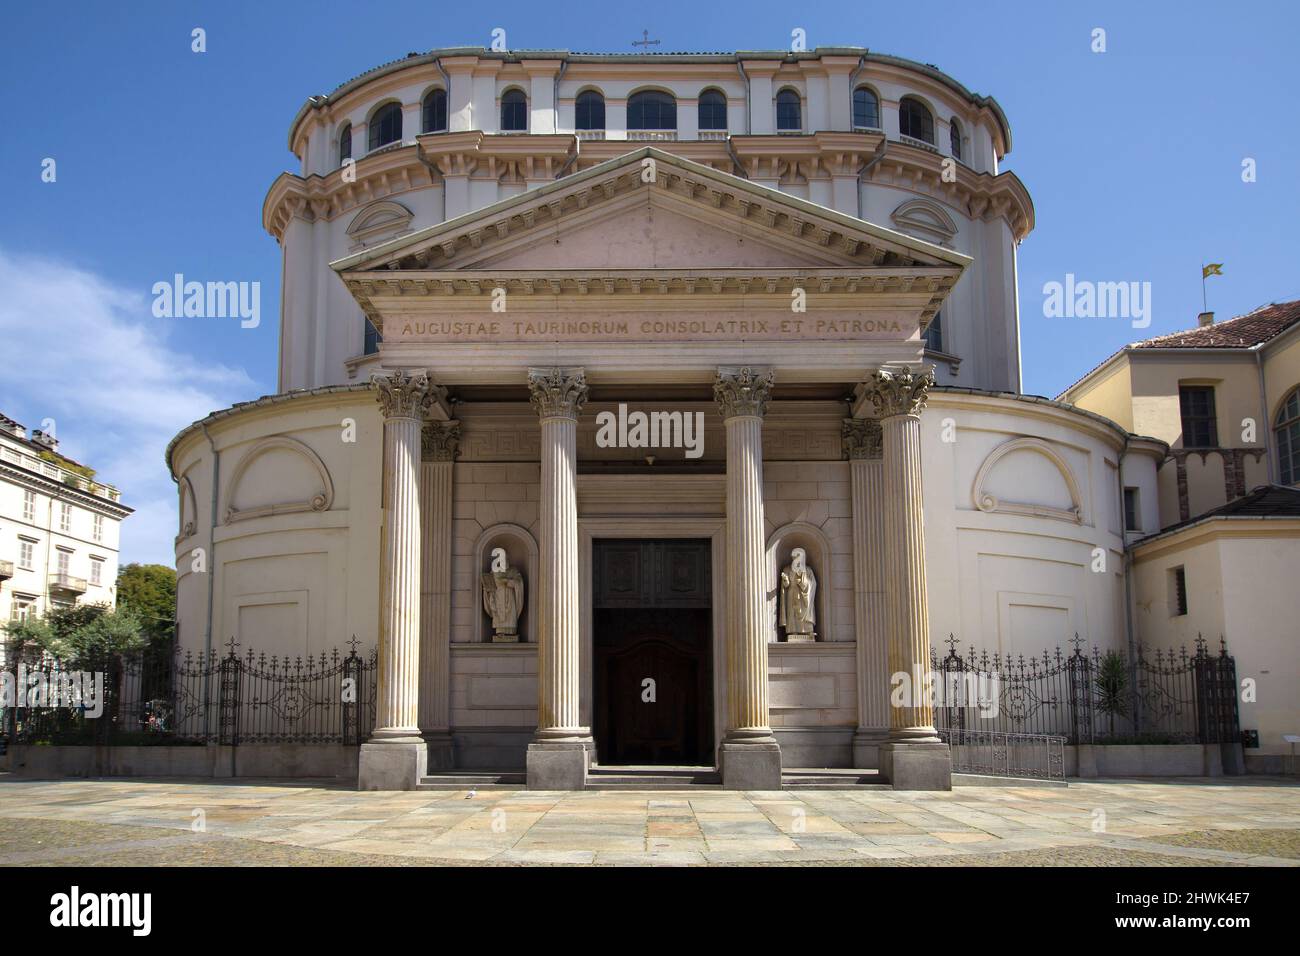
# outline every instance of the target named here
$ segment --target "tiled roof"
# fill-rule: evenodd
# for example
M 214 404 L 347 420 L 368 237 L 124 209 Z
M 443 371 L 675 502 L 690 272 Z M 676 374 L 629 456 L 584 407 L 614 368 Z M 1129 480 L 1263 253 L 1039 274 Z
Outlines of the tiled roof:
M 1215 519 L 1244 519 L 1291 518 L 1300 517 L 1300 488 L 1271 484 L 1259 486 L 1246 495 L 1187 520 L 1179 522 L 1141 540 L 1135 544 L 1144 544 L 1154 539 L 1166 537 L 1185 528 Z
M 1061 392 L 1057 398 L 1064 396 L 1125 351 L 1143 349 L 1216 348 L 1250 348 L 1267 343 L 1300 321 L 1300 300 L 1262 306 L 1249 313 L 1223 322 L 1167 334 L 1127 345 L 1108 356 Z
M 1156 337 L 1133 344 L 1131 348 L 1246 348 L 1266 343 L 1300 321 L 1300 300 L 1263 306 L 1247 314 L 1223 322 Z

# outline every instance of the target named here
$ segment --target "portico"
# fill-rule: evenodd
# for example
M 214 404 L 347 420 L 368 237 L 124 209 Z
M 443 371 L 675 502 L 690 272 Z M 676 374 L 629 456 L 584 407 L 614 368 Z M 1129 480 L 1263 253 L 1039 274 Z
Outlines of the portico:
M 599 539 L 702 539 L 710 556 L 703 620 L 709 620 L 711 679 L 699 681 L 714 721 L 712 763 L 729 789 L 779 789 L 785 739 L 806 762 L 833 751 L 846 764 L 877 767 L 899 787 L 947 787 L 947 753 L 924 706 L 887 709 L 889 672 L 928 668 L 918 419 L 931 378 L 918 370 L 920 333 L 968 262 L 965 257 L 648 148 L 333 264 L 384 338 L 378 394 L 409 393 L 411 410 L 437 406 L 438 413 L 398 417 L 385 409 L 385 608 L 380 639 L 382 706 L 386 715 L 361 757 L 361 786 L 393 786 L 393 746 L 412 748 L 402 770 L 413 787 L 424 765 L 473 767 L 488 745 L 524 757 L 529 787 L 581 789 L 600 753 L 592 731 L 592 704 L 603 678 L 593 670 L 592 543 Z M 671 414 L 703 414 L 703 450 L 697 461 L 668 448 L 606 447 L 594 441 L 596 414 L 626 404 Z M 497 551 L 523 576 L 525 597 L 518 644 L 485 645 L 457 672 L 482 632 L 475 603 L 457 598 Z M 798 546 L 823 582 L 819 634 L 811 645 L 790 646 L 776 621 L 773 570 Z M 656 566 L 645 571 L 670 598 L 680 569 Z M 418 730 L 428 749 L 421 759 L 411 737 Z M 516 489 L 489 480 L 517 475 Z M 670 635 L 641 635 L 667 648 Z M 534 720 L 525 743 L 520 719 Z

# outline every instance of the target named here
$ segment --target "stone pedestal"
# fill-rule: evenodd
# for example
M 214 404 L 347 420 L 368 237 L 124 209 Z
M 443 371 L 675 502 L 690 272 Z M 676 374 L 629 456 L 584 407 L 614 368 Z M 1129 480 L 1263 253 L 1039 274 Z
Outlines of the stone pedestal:
M 879 766 L 879 749 L 889 736 L 888 680 L 885 567 L 880 557 L 884 552 L 884 529 L 881 502 L 883 498 L 883 443 L 880 423 L 872 419 L 847 419 L 842 425 L 842 442 L 844 453 L 850 464 L 852 515 L 858 720 L 853 739 L 853 767 L 876 770 Z
M 409 375 L 401 370 L 373 378 L 384 419 L 384 528 L 381 573 L 381 604 L 375 726 L 370 739 L 360 750 L 358 787 L 363 790 L 412 789 L 427 766 L 427 747 L 418 725 L 421 573 L 419 477 L 422 421 L 435 393 L 424 372 Z
M 581 725 L 580 688 L 579 589 L 576 486 L 576 417 L 586 400 L 587 388 L 582 368 L 541 368 L 528 370 L 531 399 L 541 421 L 541 453 L 538 581 L 533 593 L 538 607 L 538 643 L 539 725 L 526 757 L 529 789 L 583 789 L 593 743 L 589 728 Z
M 865 394 L 875 407 L 882 431 L 884 494 L 884 563 L 895 576 L 887 592 L 886 609 L 890 674 L 907 674 L 909 691 L 901 705 L 890 708 L 889 742 L 880 748 L 880 770 L 896 789 L 951 789 L 951 754 L 934 729 L 933 704 L 924 687 L 915 687 L 915 676 L 928 674 L 930 666 L 922 496 L 920 415 L 933 379 L 931 372 L 917 374 L 907 369 L 876 371 L 865 385 Z
M 422 459 L 420 483 L 421 545 L 420 680 L 419 695 L 419 725 L 428 749 L 428 767 L 439 770 L 451 769 L 455 766 L 450 729 L 450 663 L 451 569 L 453 478 L 454 461 L 459 452 L 460 424 L 452 422 L 425 422 L 422 434 Z
M 720 748 L 723 784 L 727 789 L 775 790 L 781 787 L 781 752 L 769 726 L 765 531 L 762 480 L 762 419 L 773 383 L 769 369 L 720 368 L 713 389 L 726 427 L 727 547 L 727 610 L 726 659 L 727 710 L 725 735 Z

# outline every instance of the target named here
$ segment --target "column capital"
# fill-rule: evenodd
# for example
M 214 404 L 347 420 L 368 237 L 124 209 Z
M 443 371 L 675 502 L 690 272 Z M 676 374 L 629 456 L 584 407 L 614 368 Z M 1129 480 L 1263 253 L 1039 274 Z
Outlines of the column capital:
M 588 392 L 584 369 L 580 367 L 545 367 L 528 369 L 528 381 L 531 402 L 541 418 L 568 418 L 575 419 L 587 400 Z
M 422 460 L 429 462 L 441 462 L 454 461 L 460 454 L 459 444 L 461 433 L 461 427 L 458 421 L 441 422 L 435 421 L 425 421 L 422 431 Z
M 862 397 L 871 403 L 880 419 L 909 415 L 916 416 L 925 408 L 929 389 L 935 381 L 932 367 L 919 372 L 904 367 L 891 369 L 882 368 L 872 373 L 864 384 Z
M 429 381 L 427 372 L 420 370 L 410 373 L 401 368 L 389 373 L 376 373 L 372 375 L 371 384 L 378 392 L 377 397 L 385 419 L 409 418 L 422 419 L 438 395 L 439 388 Z
M 883 432 L 879 422 L 872 419 L 845 419 L 842 424 L 842 447 L 845 457 L 850 460 L 880 460 L 883 456 Z
M 773 386 L 773 374 L 771 368 L 743 366 L 739 367 L 719 367 L 714 385 L 714 396 L 724 420 L 742 416 L 763 417 L 767 403 L 770 399 Z

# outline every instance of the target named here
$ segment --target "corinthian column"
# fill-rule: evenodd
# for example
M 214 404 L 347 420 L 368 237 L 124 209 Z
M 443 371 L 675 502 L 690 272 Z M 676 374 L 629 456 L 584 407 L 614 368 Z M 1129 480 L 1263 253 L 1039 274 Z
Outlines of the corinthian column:
M 770 369 L 719 368 L 713 390 L 726 428 L 727 550 L 726 560 L 727 612 L 726 656 L 727 698 L 726 732 L 721 747 L 723 786 L 733 789 L 772 790 L 781 788 L 780 750 L 769 726 L 768 693 L 768 653 L 766 623 L 766 565 L 762 465 L 762 420 L 773 382 Z
M 440 769 L 453 767 L 449 705 L 449 660 L 451 585 L 450 555 L 452 540 L 453 471 L 460 436 L 460 423 L 454 422 L 426 422 L 422 435 L 422 460 L 420 480 L 421 554 L 419 726 L 429 749 L 429 766 Z
M 384 418 L 383 489 L 383 541 L 380 577 L 381 598 L 375 728 L 360 754 L 359 783 L 360 789 L 413 789 L 427 767 L 427 750 L 418 727 L 420 564 L 420 530 L 419 473 L 422 419 L 436 392 L 422 370 L 412 375 L 400 370 L 388 375 L 377 375 L 372 379 Z
M 929 370 L 917 375 L 906 368 L 874 372 L 865 385 L 864 395 L 875 407 L 882 429 L 884 490 L 884 559 L 890 579 L 886 604 L 889 667 L 899 694 L 891 703 L 889 741 L 881 749 L 880 769 L 896 789 L 951 789 L 951 757 L 947 746 L 940 741 L 933 724 L 933 703 L 929 695 L 929 639 L 924 544 L 920 416 L 934 377 Z
M 879 422 L 871 419 L 846 419 L 842 427 L 842 447 L 850 463 L 852 517 L 858 717 L 858 724 L 853 741 L 853 766 L 861 768 L 877 768 L 879 760 L 879 746 L 888 738 L 890 723 L 888 700 L 889 675 L 884 550 L 884 516 L 881 509 L 883 494 L 882 430 Z
M 538 616 L 539 725 L 527 755 L 528 786 L 533 789 L 580 789 L 585 785 L 589 754 L 592 744 L 590 729 L 581 725 L 580 699 L 579 582 L 576 489 L 576 423 L 588 392 L 582 368 L 533 368 L 528 372 L 531 400 L 540 417 L 541 447 L 539 554 L 538 581 L 535 588 Z

